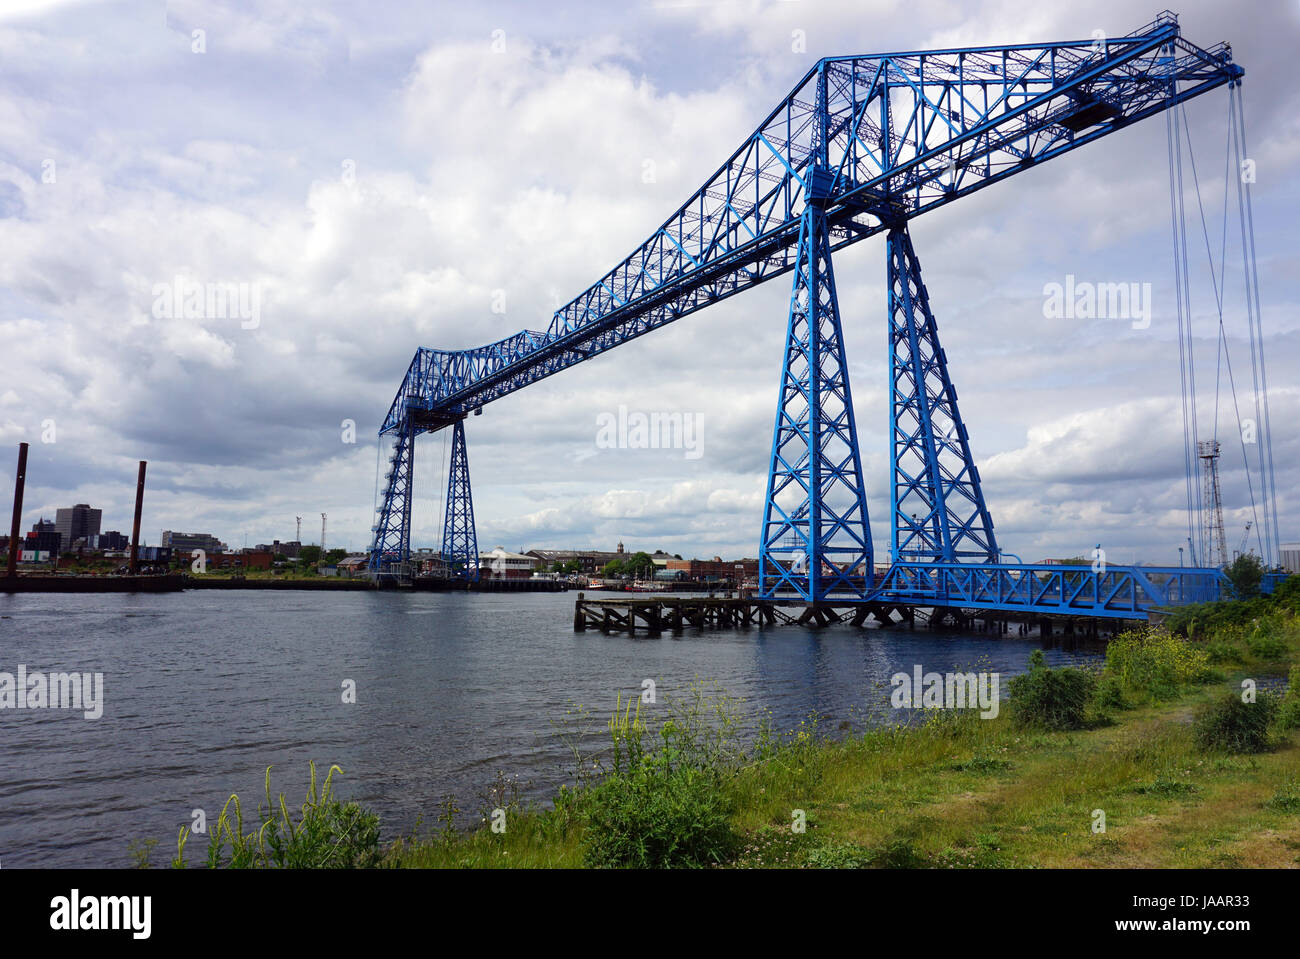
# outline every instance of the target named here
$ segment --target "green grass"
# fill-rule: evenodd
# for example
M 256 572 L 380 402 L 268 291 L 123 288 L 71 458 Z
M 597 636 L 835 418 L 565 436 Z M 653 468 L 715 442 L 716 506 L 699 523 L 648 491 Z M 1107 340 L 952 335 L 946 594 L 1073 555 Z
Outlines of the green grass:
M 816 741 L 778 745 L 766 759 L 744 767 L 723 782 L 741 845 L 726 866 L 740 868 L 1208 867 L 1231 865 L 1292 866 L 1300 865 L 1300 821 L 1294 771 L 1300 759 L 1300 738 L 1293 733 L 1274 752 L 1247 757 L 1205 755 L 1195 745 L 1188 709 L 1211 701 L 1216 690 L 1201 687 L 1174 704 L 1138 707 L 1113 726 L 1072 732 L 1027 733 L 1004 718 L 960 724 L 937 721 L 914 729 L 873 731 L 838 742 Z M 580 812 L 563 823 L 551 810 L 522 813 L 503 836 L 483 831 L 392 850 L 392 863 L 405 866 L 583 867 L 586 825 Z M 1093 832 L 1097 809 L 1105 812 L 1106 832 Z M 804 811 L 804 832 L 793 830 L 795 809 Z

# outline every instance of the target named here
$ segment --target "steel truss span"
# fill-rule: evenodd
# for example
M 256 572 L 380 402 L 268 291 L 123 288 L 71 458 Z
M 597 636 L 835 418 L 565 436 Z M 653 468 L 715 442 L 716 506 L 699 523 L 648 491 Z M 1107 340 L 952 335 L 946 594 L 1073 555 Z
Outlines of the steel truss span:
M 1133 33 L 1115 38 L 823 58 L 695 193 L 621 262 L 552 316 L 543 330 L 528 330 L 468 351 L 418 348 L 379 432 L 394 439 L 394 452 L 372 544 L 370 570 L 378 578 L 401 573 L 409 559 L 414 437 L 454 426 L 453 468 L 449 471 L 443 557 L 453 575 L 478 576 L 463 421 L 488 403 L 777 276 L 794 274 L 760 548 L 760 593 L 791 592 L 809 601 L 880 601 L 886 592 L 905 602 L 959 595 L 965 605 L 1084 613 L 1186 601 L 1194 576 L 1218 583 L 1217 570 L 1183 570 L 1165 584 L 1133 569 L 1105 573 L 1003 564 L 907 223 L 926 213 L 1244 76 L 1225 43 L 1203 49 L 1184 40 L 1175 14 L 1166 12 Z M 891 569 L 877 582 L 832 263 L 835 250 L 886 232 L 891 393 Z
M 1143 619 L 1149 609 L 1218 599 L 1221 576 L 1220 570 L 1171 567 L 1068 566 L 1012 564 L 895 563 L 868 598 L 876 602 L 901 602 L 919 606 L 964 608 L 1008 612 L 1031 612 L 1124 619 Z

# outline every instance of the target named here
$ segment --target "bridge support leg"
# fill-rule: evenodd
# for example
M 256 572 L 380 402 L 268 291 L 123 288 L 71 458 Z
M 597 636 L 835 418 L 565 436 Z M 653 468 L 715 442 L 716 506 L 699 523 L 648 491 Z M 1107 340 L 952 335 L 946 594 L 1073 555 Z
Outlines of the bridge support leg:
M 467 453 L 462 419 L 454 423 L 451 456 L 449 466 L 445 517 L 443 531 L 442 557 L 452 575 L 470 582 L 479 580 L 479 555 L 477 545 Z
M 894 562 L 998 562 L 999 557 L 993 529 L 969 446 L 967 432 L 958 410 L 956 391 L 951 381 L 917 260 L 906 226 L 896 226 L 888 232 L 888 308 L 890 339 L 892 555 Z
M 411 513 L 414 463 L 413 458 L 416 429 L 409 419 L 403 419 L 396 430 L 385 476 L 386 486 L 376 525 L 372 528 L 374 535 L 371 546 L 368 571 L 372 579 L 406 579 L 409 575 Z
M 759 597 L 770 598 L 779 590 L 793 590 L 807 602 L 816 603 L 834 591 L 843 596 L 865 597 L 872 583 L 873 559 L 864 484 L 831 259 L 829 228 L 816 185 L 829 182 L 826 172 L 814 169 L 810 174 L 809 202 L 802 214 L 776 420 L 774 430 L 759 555 Z

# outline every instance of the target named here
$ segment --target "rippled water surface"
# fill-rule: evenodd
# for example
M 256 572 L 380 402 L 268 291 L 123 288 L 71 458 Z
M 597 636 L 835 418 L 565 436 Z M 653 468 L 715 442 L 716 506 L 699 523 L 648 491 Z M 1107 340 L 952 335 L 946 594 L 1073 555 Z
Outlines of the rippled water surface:
M 500 771 L 544 797 L 567 776 L 565 752 L 553 726 L 575 702 L 607 714 L 618 692 L 639 692 L 643 678 L 655 679 L 661 701 L 697 678 L 719 684 L 754 708 L 768 708 L 783 729 L 816 711 L 832 729 L 878 701 L 889 676 L 919 664 L 936 671 L 976 666 L 1011 674 L 1021 671 L 1036 639 L 840 627 L 815 631 L 793 627 L 644 638 L 572 632 L 574 594 L 334 593 L 245 591 L 192 591 L 168 595 L 0 595 L 0 670 L 102 671 L 106 706 L 98 721 L 67 710 L 0 710 L 0 866 L 125 866 L 130 839 L 159 838 L 154 864 L 167 862 L 178 830 L 198 807 L 214 817 L 233 790 L 255 807 L 267 765 L 273 765 L 273 788 L 301 801 L 309 760 L 344 767 L 341 792 L 378 810 L 389 837 L 436 818 L 440 797 L 455 793 L 470 808 Z M 1049 663 L 1089 659 L 1097 653 L 1051 649 Z M 355 680 L 358 703 L 342 703 L 341 683 Z

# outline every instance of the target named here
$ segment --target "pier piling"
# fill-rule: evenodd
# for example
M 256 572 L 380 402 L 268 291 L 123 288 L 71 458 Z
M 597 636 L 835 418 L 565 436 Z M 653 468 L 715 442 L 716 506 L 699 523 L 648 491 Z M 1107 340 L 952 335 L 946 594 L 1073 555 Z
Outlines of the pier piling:
M 139 538 L 141 521 L 146 469 L 146 461 L 139 461 L 137 485 L 134 514 L 131 550 L 129 561 L 129 573 L 133 575 L 137 573 L 139 548 Z
M 15 577 L 20 547 L 20 534 L 22 505 L 25 487 L 25 475 L 29 444 L 23 441 L 19 446 L 19 453 L 16 477 L 11 528 L 6 573 L 7 577 Z

